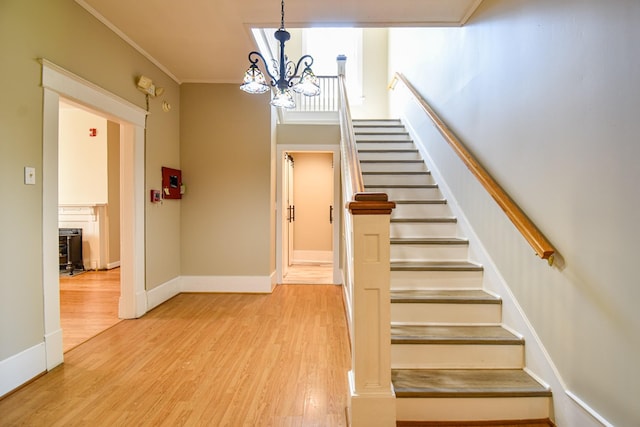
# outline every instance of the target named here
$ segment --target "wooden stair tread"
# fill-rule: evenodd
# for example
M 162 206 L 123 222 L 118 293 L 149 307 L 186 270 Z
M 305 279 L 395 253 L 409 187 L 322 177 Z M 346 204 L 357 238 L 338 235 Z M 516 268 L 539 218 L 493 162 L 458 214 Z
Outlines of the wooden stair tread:
M 398 175 L 401 176 L 405 176 L 409 175 L 410 176 L 431 175 L 430 171 L 409 171 L 405 172 L 399 171 L 366 171 L 361 173 L 364 175 L 369 175 L 390 176 L 394 176 Z
M 482 271 L 483 267 L 477 264 L 465 261 L 391 261 L 391 271 Z
M 358 153 L 417 153 L 419 149 L 399 148 L 381 148 L 377 149 L 357 149 Z
M 447 204 L 447 200 L 445 199 L 422 199 L 420 200 L 400 200 L 396 201 L 396 204 Z
M 356 130 L 355 128 L 354 131 L 354 135 L 356 136 L 356 140 L 358 140 L 357 136 L 368 136 L 372 135 L 379 136 L 396 135 L 409 136 L 409 132 L 391 131 L 387 132 L 373 131 L 369 131 L 361 129 Z M 366 126 L 364 127 L 372 128 L 372 126 Z M 377 127 L 380 128 L 387 128 L 385 127 Z
M 430 237 L 426 238 L 420 237 L 413 237 L 411 238 L 390 238 L 390 244 L 409 244 L 407 245 L 416 244 L 443 245 L 466 245 L 470 242 L 466 239 L 455 237 Z
M 488 369 L 446 369 L 442 370 L 430 369 L 393 369 L 392 374 L 392 380 L 397 398 L 410 397 L 550 397 L 551 391 L 540 384 L 523 370 L 515 369 L 492 370 Z
M 419 163 L 424 163 L 424 161 L 420 159 L 408 159 L 404 160 L 400 159 L 363 159 L 365 160 L 360 160 L 360 163 L 396 163 L 400 164 Z
M 392 324 L 391 328 L 392 344 L 480 344 L 503 345 L 523 345 L 525 340 L 514 335 L 499 325 L 476 325 L 472 326 L 464 325 L 404 325 Z
M 390 221 L 392 223 L 457 223 L 457 219 L 454 217 L 432 217 L 430 218 L 391 218 Z
M 438 184 L 373 184 L 369 185 L 365 185 L 365 188 L 371 188 L 392 189 L 431 189 L 438 188 Z
M 482 290 L 444 290 L 422 289 L 411 289 L 409 290 L 391 290 L 390 294 L 392 303 L 458 303 L 481 304 L 501 304 L 500 298 L 494 296 Z

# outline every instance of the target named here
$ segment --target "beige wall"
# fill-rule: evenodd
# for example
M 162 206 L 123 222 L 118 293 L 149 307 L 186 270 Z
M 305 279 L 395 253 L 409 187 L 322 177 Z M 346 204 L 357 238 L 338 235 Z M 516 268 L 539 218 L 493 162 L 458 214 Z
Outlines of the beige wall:
M 145 97 L 134 87 L 135 76 L 145 73 L 165 89 L 164 98 L 174 105 L 174 116 L 161 118 L 162 113 L 156 100 L 151 102 L 147 147 L 147 169 L 159 171 L 160 163 L 178 162 L 179 128 L 179 86 L 85 11 L 72 0 L 37 1 L 5 0 L 0 3 L 0 83 L 3 101 L 0 105 L 0 177 L 2 181 L 0 219 L 0 233 L 3 241 L 11 241 L 12 245 L 0 245 L 0 362 L 43 342 L 42 197 L 42 114 L 43 90 L 40 85 L 41 67 L 37 59 L 43 57 L 140 107 L 145 108 Z M 172 215 L 168 209 L 146 215 L 154 227 L 147 228 L 147 233 L 165 230 L 153 247 L 147 247 L 147 270 L 154 273 L 148 275 L 146 286 L 150 288 L 179 275 L 179 245 L 163 243 L 167 232 L 178 236 L 167 238 L 171 243 L 178 241 L 179 233 L 172 226 L 179 223 L 179 210 Z M 36 167 L 36 185 L 25 185 L 23 179 L 24 166 Z M 157 247 L 163 247 L 171 263 L 153 254 Z
M 271 127 L 271 114 L 268 95 L 250 95 L 240 91 L 235 84 L 183 84 L 181 88 L 181 152 L 183 179 L 188 189 L 182 200 L 182 238 L 181 255 L 183 276 L 270 276 L 275 265 L 272 254 L 274 250 L 273 232 L 275 197 L 273 190 L 273 155 Z
M 331 125 L 327 124 L 315 125 L 289 124 L 279 124 L 277 127 L 277 145 L 313 145 L 334 144 L 338 145 L 340 142 L 340 129 L 338 125 Z
M 363 33 L 363 94 L 364 98 L 362 104 L 351 106 L 351 114 L 354 119 L 365 118 L 372 119 L 370 118 L 384 119 L 389 117 L 387 97 L 388 90 L 387 87 L 389 83 L 387 69 L 388 65 L 388 29 L 382 28 L 364 28 Z
M 482 191 L 435 133 L 428 140 L 429 150 L 471 223 L 529 319 L 570 392 L 615 426 L 640 425 L 640 368 L 640 312 L 637 307 L 640 296 L 636 266 L 640 231 L 635 219 L 640 217 L 638 145 L 640 104 L 640 57 L 634 54 L 640 41 L 640 3 L 634 0 L 613 2 L 556 0 L 536 1 L 485 0 L 464 29 L 392 29 L 390 40 L 391 70 L 404 72 L 465 143 L 555 245 L 564 261 L 552 269 L 537 257 L 491 199 Z M 581 425 L 564 418 L 569 407 L 555 406 L 559 425 Z M 554 395 L 561 400 L 565 393 L 554 389 Z M 419 129 L 429 134 L 425 125 Z

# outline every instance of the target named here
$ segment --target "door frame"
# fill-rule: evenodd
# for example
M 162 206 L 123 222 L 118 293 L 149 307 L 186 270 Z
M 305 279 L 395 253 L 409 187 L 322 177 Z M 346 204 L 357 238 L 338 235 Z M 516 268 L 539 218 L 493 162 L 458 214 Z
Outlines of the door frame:
M 42 246 L 44 313 L 44 338 L 47 370 L 50 370 L 63 362 L 62 332 L 60 322 L 58 235 L 58 150 L 59 102 L 61 97 L 90 108 L 110 120 L 120 124 L 121 132 L 120 140 L 121 224 L 121 291 L 119 303 L 119 318 L 138 318 L 147 311 L 145 286 L 144 217 L 144 133 L 147 111 L 46 60 L 41 58 L 43 97 L 43 156 L 42 177 L 43 199 Z
M 276 168 L 276 277 L 277 283 L 282 283 L 283 279 L 283 263 L 286 258 L 282 251 L 287 247 L 283 243 L 284 230 L 286 226 L 287 214 L 283 207 L 283 168 L 286 166 L 283 161 L 283 157 L 286 152 L 293 153 L 297 152 L 312 153 L 331 153 L 333 156 L 333 192 L 334 220 L 332 234 L 332 253 L 333 271 L 332 278 L 334 284 L 342 284 L 342 275 L 340 267 L 340 248 L 341 210 L 336 207 L 342 206 L 341 201 L 341 189 L 340 182 L 341 164 L 340 149 L 339 145 L 335 144 L 303 145 L 305 144 L 285 144 L 281 145 L 277 145 L 276 154 L 277 163 Z

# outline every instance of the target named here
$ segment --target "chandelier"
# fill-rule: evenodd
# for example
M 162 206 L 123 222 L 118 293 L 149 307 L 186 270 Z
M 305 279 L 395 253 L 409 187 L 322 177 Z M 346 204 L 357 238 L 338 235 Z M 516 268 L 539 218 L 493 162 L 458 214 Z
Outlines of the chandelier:
M 247 93 L 256 94 L 267 92 L 269 88 L 265 76 L 258 66 L 259 58 L 264 64 L 264 69 L 271 80 L 269 85 L 276 89 L 270 105 L 290 109 L 295 107 L 295 102 L 291 90 L 306 96 L 317 96 L 320 92 L 319 81 L 311 69 L 313 58 L 309 55 L 302 56 L 296 64 L 288 60 L 285 54 L 285 42 L 290 39 L 290 33 L 284 29 L 284 0 L 281 0 L 281 25 L 274 35 L 279 44 L 279 61 L 273 60 L 273 66 L 277 73 L 277 77 L 272 74 L 263 55 L 259 52 L 255 51 L 250 52 L 248 56 L 251 65 L 244 75 L 243 84 L 239 87 Z M 304 69 L 298 78 L 298 72 L 302 64 Z

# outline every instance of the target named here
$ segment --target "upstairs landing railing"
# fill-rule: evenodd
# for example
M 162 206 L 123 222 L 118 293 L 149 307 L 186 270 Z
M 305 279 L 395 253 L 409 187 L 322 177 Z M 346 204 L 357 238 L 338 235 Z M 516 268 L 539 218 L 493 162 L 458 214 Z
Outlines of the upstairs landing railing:
M 396 73 L 390 87 L 394 88 L 397 81 L 403 83 L 431 120 L 445 140 L 500 207 L 531 246 L 539 257 L 548 261 L 549 265 L 553 265 L 556 250 L 535 225 L 503 189 L 472 155 L 458 138 L 447 126 L 405 77 L 401 73 Z

